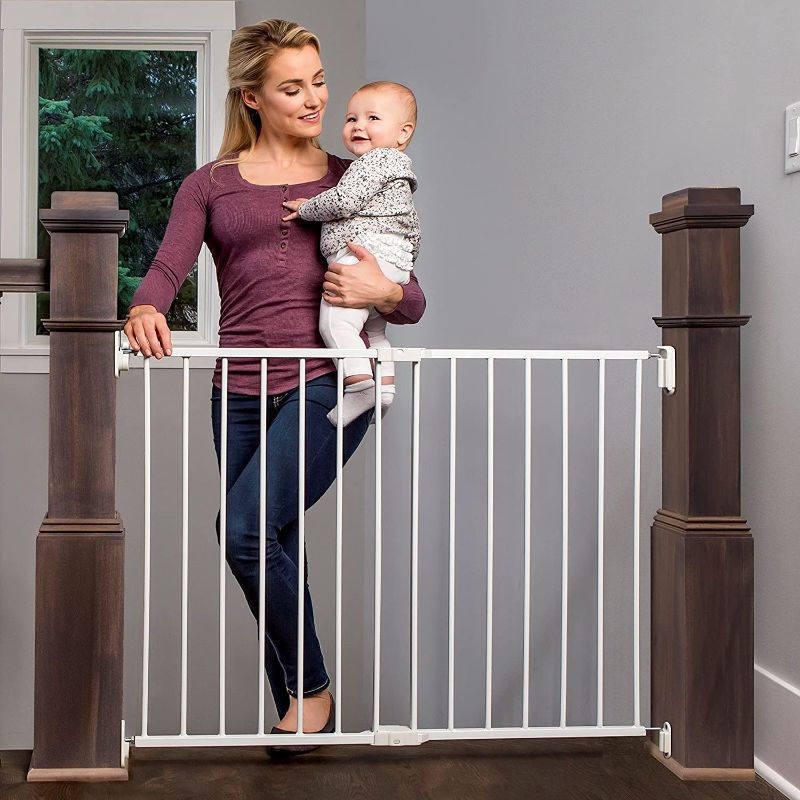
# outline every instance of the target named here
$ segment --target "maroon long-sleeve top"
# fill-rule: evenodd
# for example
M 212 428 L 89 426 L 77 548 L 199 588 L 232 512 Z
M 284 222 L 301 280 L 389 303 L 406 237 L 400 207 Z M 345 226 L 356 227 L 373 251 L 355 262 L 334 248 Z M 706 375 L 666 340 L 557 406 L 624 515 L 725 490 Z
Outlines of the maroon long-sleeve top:
M 325 347 L 318 330 L 319 308 L 326 263 L 319 250 L 320 224 L 298 219 L 284 223 L 284 200 L 314 196 L 336 184 L 350 162 L 328 153 L 328 173 L 321 179 L 300 184 L 256 185 L 243 179 L 236 164 L 221 165 L 211 173 L 213 161 L 185 177 L 174 198 L 166 233 L 150 269 L 132 299 L 131 306 L 149 304 L 166 314 L 197 258 L 203 241 L 207 244 L 215 263 L 221 302 L 219 334 L 221 347 Z M 412 271 L 399 305 L 384 318 L 394 324 L 416 323 L 425 310 L 425 297 Z M 260 367 L 258 359 L 230 359 L 229 364 L 229 390 L 256 395 L 260 390 Z M 298 362 L 294 359 L 270 359 L 268 363 L 268 393 L 279 394 L 299 385 Z M 306 362 L 306 380 L 336 370 L 331 359 L 309 358 Z M 213 379 L 217 386 L 222 385 L 219 361 Z

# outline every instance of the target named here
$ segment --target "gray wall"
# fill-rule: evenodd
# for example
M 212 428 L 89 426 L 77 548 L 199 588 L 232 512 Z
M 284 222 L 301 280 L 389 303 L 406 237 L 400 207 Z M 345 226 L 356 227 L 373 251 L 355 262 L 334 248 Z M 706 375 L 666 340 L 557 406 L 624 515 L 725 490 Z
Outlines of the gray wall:
M 660 338 L 651 318 L 660 312 L 660 240 L 646 222 L 664 193 L 690 185 L 738 185 L 757 213 L 743 232 L 743 312 L 754 316 L 743 332 L 743 510 L 756 536 L 756 661 L 795 686 L 800 685 L 798 642 L 797 539 L 787 527 L 799 465 L 790 441 L 796 383 L 789 366 L 796 236 L 791 225 L 800 177 L 782 174 L 783 108 L 798 99 L 800 62 L 793 38 L 800 11 L 790 0 L 677 2 L 662 8 L 621 0 L 609 5 L 507 1 L 492 4 L 369 0 L 365 3 L 238 4 L 238 24 L 286 13 L 321 34 L 332 93 L 324 144 L 341 154 L 336 110 L 363 79 L 389 78 L 410 84 L 420 104 L 418 133 L 409 151 L 421 182 L 416 203 L 423 222 L 423 249 L 417 268 L 430 305 L 422 323 L 395 333 L 395 342 L 458 347 L 565 347 L 654 348 Z M 2 376 L 2 450 L 18 460 L 0 459 L 0 616 L 5 642 L 0 658 L 0 747 L 31 745 L 33 537 L 45 505 L 45 379 L 38 376 Z M 459 542 L 457 565 L 457 724 L 481 723 L 483 703 L 485 383 L 481 364 L 460 371 Z M 557 366 L 534 368 L 534 507 L 533 722 L 549 725 L 557 715 L 559 616 L 560 452 Z M 425 365 L 423 380 L 420 592 L 428 606 L 420 629 L 422 725 L 443 724 L 446 669 L 446 508 L 441 498 L 447 463 L 446 368 Z M 498 365 L 495 629 L 495 722 L 515 725 L 519 717 L 521 498 L 519 425 L 522 404 L 519 370 Z M 623 722 L 630 718 L 630 506 L 631 370 L 609 365 L 606 602 L 606 721 Z M 585 721 L 594 706 L 594 582 L 593 511 L 594 371 L 581 364 L 571 371 L 572 466 L 570 588 L 570 722 Z M 386 423 L 386 467 L 399 489 L 385 495 L 384 564 L 384 723 L 407 719 L 409 550 L 406 532 L 410 375 L 401 368 L 399 401 Z M 349 500 L 364 503 L 348 524 L 351 578 L 347 585 L 347 695 L 354 727 L 367 720 L 369 692 L 354 673 L 371 661 L 371 445 L 367 443 L 348 472 Z M 121 384 L 119 507 L 129 527 L 129 588 L 126 717 L 137 728 L 141 498 L 140 375 Z M 762 678 L 756 684 L 757 756 L 797 785 L 800 781 L 796 759 L 778 744 L 800 730 L 800 711 L 787 691 Z M 329 662 L 334 658 L 330 638 L 330 503 L 328 497 L 310 520 L 312 582 Z M 643 528 L 659 504 L 658 397 L 651 363 L 644 368 Z M 199 460 L 192 477 L 199 521 L 215 508 L 204 482 L 213 480 L 202 377 L 198 374 L 194 420 Z M 196 556 L 203 575 L 196 626 L 214 617 L 213 540 L 201 531 Z M 232 661 L 252 657 L 252 627 L 233 587 L 229 611 Z M 164 550 L 162 609 L 178 597 L 165 570 L 176 557 Z M 214 665 L 193 677 L 196 694 L 214 690 Z M 174 688 L 164 687 L 164 725 L 175 717 Z M 165 614 L 156 636 L 166 644 L 174 631 L 174 615 Z M 176 408 L 177 376 L 167 375 L 163 392 Z M 249 720 L 246 700 L 234 700 L 236 717 Z M 159 444 L 174 459 L 178 438 Z M 167 500 L 158 496 L 156 513 L 168 518 Z M 253 686 L 252 659 L 240 668 Z M 174 680 L 174 655 L 162 657 Z M 211 711 L 196 724 L 214 725 Z
M 800 175 L 783 175 L 783 111 L 800 96 L 800 56 L 793 36 L 800 19 L 800 7 L 789 1 L 681 0 L 662 6 L 620 0 L 606 4 L 503 1 L 492 4 L 408 1 L 403 6 L 374 0 L 367 3 L 367 76 L 405 81 L 417 92 L 421 113 L 411 153 L 421 180 L 418 204 L 425 227 L 421 273 L 432 310 L 413 334 L 421 341 L 452 345 L 641 347 L 659 342 L 651 318 L 660 311 L 659 238 L 647 224 L 647 214 L 659 208 L 662 194 L 688 186 L 741 186 L 744 202 L 755 202 L 756 214 L 742 233 L 742 308 L 754 318 L 742 332 L 743 396 L 742 404 L 743 512 L 752 525 L 756 543 L 756 662 L 796 687 L 800 685 L 800 596 L 796 579 L 800 545 L 790 522 L 800 466 L 795 446 L 797 377 L 790 367 L 796 302 L 797 203 L 800 199 Z M 795 695 L 760 675 L 756 681 L 756 754 L 762 762 L 800 786 L 800 767 L 788 746 L 800 733 L 800 705 Z M 658 435 L 654 412 L 645 421 L 645 441 Z M 647 515 L 657 508 L 658 493 L 644 496 L 643 509 Z
M 599 134 L 594 128 L 572 131 L 570 104 L 583 105 L 591 119 L 591 92 L 578 95 L 585 75 L 564 50 L 565 37 L 591 40 L 593 21 L 586 21 L 586 32 L 571 27 L 573 17 L 546 5 L 428 4 L 367 3 L 367 70 L 369 79 L 399 80 L 415 90 L 419 106 L 418 128 L 409 152 L 421 184 L 415 201 L 423 223 L 423 244 L 417 271 L 428 295 L 429 312 L 409 335 L 416 342 L 445 347 L 653 349 L 660 339 L 650 316 L 659 312 L 659 241 L 645 221 L 658 196 L 617 165 L 587 158 L 583 144 Z M 561 622 L 561 426 L 559 364 L 540 364 L 533 369 L 533 507 L 531 720 L 538 725 L 558 725 Z M 485 668 L 486 544 L 486 365 L 477 363 L 460 368 L 456 650 L 456 724 L 483 725 Z M 523 368 L 518 364 L 498 365 L 495 386 L 496 449 L 493 707 L 495 725 L 520 724 L 522 692 Z M 592 724 L 596 706 L 596 365 L 576 364 L 570 370 L 570 505 L 568 722 Z M 630 533 L 632 516 L 633 366 L 609 364 L 606 429 L 605 722 L 632 723 L 632 577 Z M 423 726 L 446 726 L 447 626 L 447 369 L 430 367 L 423 381 L 423 473 L 422 586 L 427 588 L 424 640 Z M 384 545 L 389 562 L 400 565 L 385 626 L 396 656 L 385 664 L 399 687 L 409 677 L 403 648 L 407 639 L 407 542 L 397 535 Z M 659 397 L 653 363 L 645 364 L 642 484 L 643 525 L 658 506 Z M 388 703 L 396 719 L 404 710 L 402 692 Z M 648 680 L 643 678 L 643 714 L 648 717 Z M 400 460 L 400 432 L 389 451 Z M 607 138 L 621 134 L 608 120 Z M 615 203 L 603 203 L 612 186 Z M 645 677 L 648 667 L 646 646 L 642 652 Z M 648 573 L 641 574 L 646 595 Z

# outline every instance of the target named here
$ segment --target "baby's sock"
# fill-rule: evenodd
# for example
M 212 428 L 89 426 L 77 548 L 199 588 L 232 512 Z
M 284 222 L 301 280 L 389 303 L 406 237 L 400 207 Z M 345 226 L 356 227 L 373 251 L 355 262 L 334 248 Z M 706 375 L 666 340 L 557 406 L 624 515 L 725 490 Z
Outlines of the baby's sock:
M 396 389 L 394 384 L 385 384 L 381 386 L 381 405 L 382 415 L 384 415 L 395 399 Z
M 356 418 L 375 405 L 375 383 L 373 379 L 367 379 L 345 386 L 341 409 L 343 424 L 346 427 Z M 328 413 L 327 417 L 333 426 L 337 425 L 339 409 L 338 405 Z
M 381 388 L 381 417 L 384 417 L 395 398 L 396 394 L 396 389 L 394 384 L 384 384 Z M 374 416 L 370 423 L 371 425 L 375 425 L 375 419 Z

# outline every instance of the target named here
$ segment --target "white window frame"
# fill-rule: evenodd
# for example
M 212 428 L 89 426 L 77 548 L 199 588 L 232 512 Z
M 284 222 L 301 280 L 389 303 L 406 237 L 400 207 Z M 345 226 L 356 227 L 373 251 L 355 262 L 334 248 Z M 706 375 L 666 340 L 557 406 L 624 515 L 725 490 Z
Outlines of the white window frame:
M 0 7 L 0 28 L 2 32 L 2 122 L 0 133 L 2 168 L 0 194 L 0 258 L 37 258 L 38 106 L 38 52 L 40 48 L 168 49 L 195 50 L 198 54 L 196 168 L 215 159 L 224 131 L 224 102 L 227 91 L 226 69 L 231 35 L 235 27 L 235 0 L 68 0 L 2 0 Z M 5 293 L 0 306 L 0 373 L 45 373 L 49 371 L 49 337 L 35 334 L 36 294 Z M 198 257 L 198 331 L 173 333 L 173 341 L 182 346 L 212 346 L 218 343 L 219 300 L 213 261 L 204 244 Z M 181 366 L 170 359 L 163 360 L 163 366 Z M 133 367 L 142 359 L 132 359 Z

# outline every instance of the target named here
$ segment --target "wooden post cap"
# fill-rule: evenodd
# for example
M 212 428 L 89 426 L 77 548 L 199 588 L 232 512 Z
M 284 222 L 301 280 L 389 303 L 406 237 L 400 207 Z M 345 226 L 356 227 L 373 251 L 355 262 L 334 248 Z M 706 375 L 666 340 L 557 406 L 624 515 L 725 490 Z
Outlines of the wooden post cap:
M 754 206 L 750 204 L 741 204 L 741 191 L 738 187 L 720 188 L 695 187 L 684 189 L 664 195 L 662 199 L 662 210 L 650 215 L 649 221 L 658 233 L 662 234 L 688 228 L 702 228 L 743 227 L 754 213 Z

